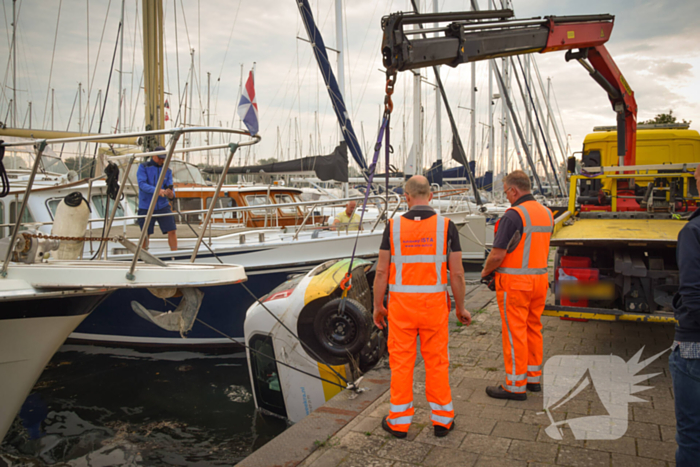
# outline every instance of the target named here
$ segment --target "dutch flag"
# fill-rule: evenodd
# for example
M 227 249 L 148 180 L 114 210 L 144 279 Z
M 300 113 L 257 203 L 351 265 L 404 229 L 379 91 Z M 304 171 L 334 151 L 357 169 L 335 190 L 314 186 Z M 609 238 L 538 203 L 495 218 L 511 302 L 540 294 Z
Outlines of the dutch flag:
M 247 128 L 249 132 L 253 136 L 257 134 L 259 129 L 258 120 L 258 111 L 254 87 L 254 80 L 253 71 L 251 71 L 242 93 L 238 108 L 238 113 L 241 119 Z

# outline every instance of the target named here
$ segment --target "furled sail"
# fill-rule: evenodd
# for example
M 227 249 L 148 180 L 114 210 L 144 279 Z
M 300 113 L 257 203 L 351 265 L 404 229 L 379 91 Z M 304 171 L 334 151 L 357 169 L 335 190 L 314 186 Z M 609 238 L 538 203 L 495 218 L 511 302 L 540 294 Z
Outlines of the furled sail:
M 323 181 L 333 180 L 340 182 L 348 182 L 348 167 L 347 144 L 343 141 L 334 150 L 331 154 L 323 156 L 313 156 L 287 161 L 275 162 L 267 164 L 237 167 L 229 167 L 227 174 L 272 174 L 306 172 L 315 172 L 318 178 Z M 222 168 L 208 168 L 202 170 L 207 173 L 222 173 Z

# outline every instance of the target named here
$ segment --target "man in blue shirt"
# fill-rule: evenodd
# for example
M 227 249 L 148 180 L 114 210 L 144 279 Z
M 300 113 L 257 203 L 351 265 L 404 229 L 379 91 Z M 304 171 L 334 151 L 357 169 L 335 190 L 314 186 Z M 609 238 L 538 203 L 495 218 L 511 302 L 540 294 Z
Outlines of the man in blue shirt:
M 675 336 L 669 363 L 673 384 L 677 430 L 676 439 L 678 447 L 676 453 L 676 465 L 680 467 L 697 466 L 700 458 L 700 386 L 700 209 L 697 208 L 679 234 L 676 254 L 680 277 L 679 289 L 673 300 L 674 315 L 678 322 L 675 329 Z M 696 183 L 700 189 L 700 165 L 695 170 Z
M 158 198 L 155 207 L 154 214 L 164 214 L 173 213 L 168 200 L 174 198 L 172 171 L 168 168 L 162 187 L 155 189 L 166 157 L 164 154 L 152 156 L 150 160 L 138 166 L 137 177 L 139 188 L 139 197 L 138 216 L 146 216 L 153 196 L 157 193 Z M 153 234 L 156 221 L 158 222 L 161 232 L 168 235 L 168 243 L 172 251 L 177 250 L 177 241 L 175 217 L 173 216 L 153 217 L 148 227 L 148 235 L 145 240 L 143 247 L 148 248 L 150 235 Z M 143 229 L 145 217 L 138 219 L 139 226 Z M 161 146 L 155 148 L 155 151 L 165 151 Z

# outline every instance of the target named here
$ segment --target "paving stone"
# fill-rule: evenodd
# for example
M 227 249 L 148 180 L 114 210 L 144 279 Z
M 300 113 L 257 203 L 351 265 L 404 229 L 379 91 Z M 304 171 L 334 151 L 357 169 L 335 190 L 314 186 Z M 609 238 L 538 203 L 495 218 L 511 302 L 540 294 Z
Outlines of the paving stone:
M 567 446 L 561 446 L 557 458 L 557 464 L 575 467 L 591 467 L 608 466 L 610 462 L 610 454 L 608 453 Z
M 616 440 L 589 440 L 585 442 L 585 448 L 590 449 L 614 453 L 618 453 L 630 455 L 636 455 L 637 452 L 636 447 L 635 439 L 626 436 Z
M 527 467 L 527 462 L 488 456 L 480 456 L 474 467 Z
M 493 436 L 498 436 L 506 438 L 535 441 L 539 430 L 540 429 L 536 426 L 504 421 L 498 421 L 492 433 Z
M 676 424 L 675 413 L 672 411 L 657 409 L 636 406 L 632 408 L 634 415 L 634 421 L 644 422 L 662 425 L 673 426 Z
M 352 431 L 363 433 L 370 432 L 374 431 L 377 427 L 381 427 L 381 423 L 382 419 L 373 417 L 366 417 L 360 421 L 351 428 Z
M 360 453 L 366 455 L 373 455 L 388 441 L 384 438 L 376 435 L 368 436 L 364 434 L 355 432 L 349 432 L 339 440 L 339 443 L 337 447 Z
M 378 457 L 396 460 L 404 462 L 419 464 L 423 461 L 428 453 L 431 449 L 431 446 L 407 440 L 393 439 L 387 442 L 382 448 L 376 451 L 376 456 Z
M 530 462 L 545 462 L 554 463 L 558 452 L 558 446 L 528 441 L 517 440 L 513 440 L 508 452 L 508 456 L 514 459 Z
M 524 401 L 507 400 L 506 407 L 510 407 L 518 409 L 526 410 L 532 410 L 543 411 L 543 392 L 537 393 L 527 392 L 528 399 Z
M 518 408 L 506 407 L 488 406 L 484 407 L 480 414 L 481 418 L 518 422 L 522 417 L 524 410 Z
M 470 403 L 471 402 L 487 405 L 505 407 L 507 400 L 501 399 L 495 399 L 488 396 L 485 392 L 485 385 L 482 390 L 476 389 L 475 391 L 469 399 Z M 492 386 L 496 382 L 491 382 Z
M 395 464 L 393 460 L 371 457 L 360 455 L 348 455 L 344 461 L 337 466 L 340 467 L 389 467 Z
M 546 432 L 546 426 L 540 427 L 537 437 L 537 442 L 540 442 L 554 444 L 565 445 L 584 448 L 584 440 L 577 440 L 568 426 L 564 425 L 559 427 L 563 432 L 563 437 L 561 440 L 557 440 L 550 437 Z
M 664 461 L 620 454 L 616 453 L 612 453 L 612 467 L 666 467 L 666 462 Z
M 440 447 L 439 446 L 433 448 L 427 455 L 423 463 L 424 466 L 433 467 L 470 467 L 474 465 L 478 458 L 478 454 L 461 451 L 452 448 Z M 450 433 L 449 437 L 454 433 Z
M 460 449 L 469 452 L 495 457 L 505 457 L 510 446 L 512 440 L 504 438 L 500 438 L 495 436 L 489 436 L 473 433 L 469 433 L 458 448 Z
M 675 442 L 663 442 L 647 440 L 643 442 L 638 443 L 638 454 L 640 457 L 644 457 L 669 461 L 675 461 L 675 454 L 677 446 Z
M 661 435 L 661 439 L 666 442 L 674 442 L 677 440 L 675 439 L 676 433 L 676 427 L 666 426 L 661 425 L 660 427 Z
M 332 448 L 327 450 L 309 466 L 312 467 L 335 467 L 339 465 L 346 457 L 350 455 L 346 450 Z
M 456 424 L 455 431 L 462 431 L 472 433 L 483 434 L 487 435 L 491 433 L 496 424 L 497 421 L 492 419 L 484 419 L 467 415 L 456 415 L 455 418 Z
M 544 412 L 533 410 L 524 410 L 524 413 L 520 421 L 522 423 L 530 424 L 532 425 L 547 426 L 551 423 L 548 417 Z
M 660 426 L 655 424 L 638 422 L 630 420 L 628 423 L 628 428 L 625 436 L 627 436 L 639 439 L 657 440 L 661 440 L 660 429 L 659 431 Z M 662 430 L 669 427 L 661 426 Z
M 455 419 L 455 429 L 443 437 L 436 437 L 434 434 L 434 428 L 430 426 L 425 427 L 415 439 L 415 442 L 436 446 L 456 448 L 459 446 L 468 433 L 462 432 L 456 430 L 457 421 Z

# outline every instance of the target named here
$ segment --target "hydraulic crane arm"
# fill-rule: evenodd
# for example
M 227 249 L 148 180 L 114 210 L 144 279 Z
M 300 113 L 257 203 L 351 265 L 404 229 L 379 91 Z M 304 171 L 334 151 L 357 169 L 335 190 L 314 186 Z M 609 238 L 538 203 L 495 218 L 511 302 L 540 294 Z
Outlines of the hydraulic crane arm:
M 617 67 L 604 45 L 610 37 L 614 22 L 614 15 L 554 16 L 520 20 L 514 19 L 512 10 L 483 11 L 416 14 L 395 13 L 382 18 L 383 38 L 382 48 L 383 62 L 388 74 L 435 65 L 456 66 L 463 63 L 536 52 L 543 53 L 566 50 L 566 61 L 574 59 L 580 62 L 608 94 L 613 108 L 618 114 L 618 147 L 619 165 L 634 165 L 636 149 L 636 121 L 637 107 L 633 92 Z M 424 28 L 420 25 L 430 23 L 450 23 L 436 28 Z M 438 37 L 423 37 L 421 33 L 437 33 Z M 419 25 L 411 30 L 405 27 Z

